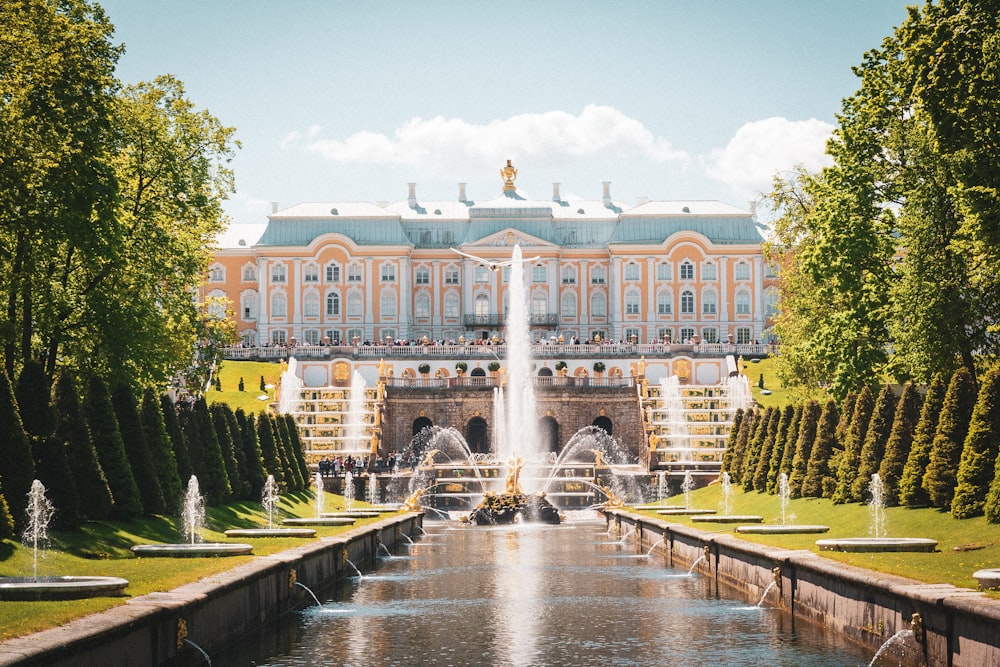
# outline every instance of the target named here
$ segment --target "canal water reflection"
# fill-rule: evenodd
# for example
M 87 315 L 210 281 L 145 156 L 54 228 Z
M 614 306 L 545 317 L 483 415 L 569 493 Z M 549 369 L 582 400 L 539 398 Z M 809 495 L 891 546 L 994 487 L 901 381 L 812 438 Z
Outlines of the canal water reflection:
M 870 656 L 833 633 L 793 619 L 778 610 L 717 597 L 705 576 L 665 567 L 661 556 L 648 557 L 631 542 L 622 544 L 606 533 L 604 521 L 570 521 L 559 526 L 525 525 L 492 528 L 428 523 L 428 534 L 390 558 L 383 558 L 377 571 L 348 581 L 327 593 L 323 608 L 311 607 L 290 616 L 226 654 L 212 658 L 215 667 L 240 665 L 449 666 L 562 666 L 792 665 L 803 667 L 866 665 Z

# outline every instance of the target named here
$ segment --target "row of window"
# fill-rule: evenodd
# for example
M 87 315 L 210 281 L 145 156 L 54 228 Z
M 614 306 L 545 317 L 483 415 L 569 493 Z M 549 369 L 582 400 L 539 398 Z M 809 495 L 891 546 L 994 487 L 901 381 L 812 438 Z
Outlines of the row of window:
M 303 282 L 316 284 L 320 282 L 321 269 L 318 263 L 310 262 L 303 265 Z M 287 283 L 287 266 L 279 261 L 270 267 L 270 283 Z M 334 261 L 324 266 L 326 284 L 341 283 L 341 265 Z M 396 267 L 395 263 L 387 262 L 380 265 L 380 278 L 382 282 L 396 282 Z M 679 266 L 679 281 L 694 281 L 695 264 L 685 259 Z M 347 283 L 358 283 L 363 281 L 363 266 L 359 263 L 351 263 L 347 269 Z M 624 280 L 637 281 L 641 279 L 641 264 L 629 261 L 624 267 Z M 673 281 L 673 265 L 669 262 L 660 262 L 656 268 L 656 280 Z M 548 278 L 548 268 L 545 264 L 531 267 L 530 280 L 534 283 L 546 283 Z M 701 281 L 717 281 L 716 263 L 709 261 L 701 265 Z M 740 261 L 734 266 L 734 278 L 738 281 L 750 280 L 750 263 Z M 602 265 L 590 268 L 590 284 L 606 284 L 606 269 Z M 414 270 L 414 282 L 418 285 L 430 285 L 430 268 L 420 266 Z M 561 279 L 562 284 L 577 284 L 577 267 L 569 265 L 562 268 Z M 225 282 L 225 268 L 218 263 L 209 268 L 208 282 Z M 487 266 L 475 266 L 474 281 L 478 283 L 490 283 L 492 272 Z M 243 266 L 242 277 L 243 282 L 257 282 L 257 267 L 253 263 Z M 444 270 L 444 284 L 459 284 L 459 269 L 450 267 Z M 502 282 L 509 282 L 511 267 L 503 267 Z

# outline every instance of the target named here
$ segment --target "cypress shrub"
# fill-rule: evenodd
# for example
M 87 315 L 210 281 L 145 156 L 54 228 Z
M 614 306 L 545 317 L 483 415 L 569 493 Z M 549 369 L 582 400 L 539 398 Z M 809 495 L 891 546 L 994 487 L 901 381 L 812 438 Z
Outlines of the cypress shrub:
M 16 532 L 20 532 L 24 529 L 25 518 L 21 512 L 35 476 L 35 467 L 28 437 L 24 429 L 13 390 L 5 369 L 0 368 L 0 461 L 4 462 L 2 468 L 5 494 L 15 506 L 13 511 Z
M 181 505 L 181 498 L 184 490 L 179 473 L 173 446 L 165 424 L 161 402 L 154 389 L 148 387 L 143 393 L 141 404 L 141 419 L 143 434 L 151 457 L 156 462 L 155 470 L 162 493 L 165 513 L 171 513 Z
M 776 445 L 778 427 L 782 412 L 776 408 L 770 408 L 764 439 L 753 479 L 753 489 L 759 492 L 765 492 L 767 485 L 767 480 L 771 467 L 771 462 Z
M 722 465 L 722 470 L 729 472 L 732 477 L 732 464 L 741 425 L 744 416 L 744 412 L 743 408 L 738 408 L 734 414 L 730 432 L 727 442 L 726 448 L 723 454 Z
M 303 445 L 299 435 L 298 427 L 291 415 L 287 414 L 283 415 L 289 436 L 290 444 L 301 475 L 304 481 L 304 488 L 308 488 L 311 476 L 309 466 L 305 458 Z
M 14 528 L 14 521 L 4 494 L 2 474 L 0 477 L 0 540 L 7 539 L 14 539 L 15 535 Z
M 290 490 L 301 491 L 308 488 L 308 476 L 304 479 L 292 449 L 290 436 L 285 422 L 280 415 L 271 415 L 273 427 L 276 434 L 276 441 L 279 447 L 279 451 L 284 467 L 286 479 L 290 484 Z
M 113 501 L 111 516 L 120 519 L 132 519 L 144 514 L 139 490 L 127 457 L 107 387 L 101 377 L 93 376 L 89 380 L 84 406 L 92 438 L 101 465 L 111 490 Z
M 987 522 L 993 524 L 1000 523 L 1000 475 L 995 474 L 989 488 L 984 506 L 984 512 Z M 994 464 L 995 470 L 1000 468 L 1000 454 Z
M 886 444 L 891 434 L 896 405 L 896 399 L 895 394 L 889 385 L 884 385 L 876 400 L 860 455 L 860 463 L 857 475 L 853 483 L 851 491 L 852 496 L 867 501 L 865 497 L 872 475 L 878 472 L 885 452 Z
M 832 496 L 833 501 L 837 503 L 858 502 L 861 494 L 853 495 L 854 481 L 858 478 L 858 471 L 860 466 L 861 452 L 874 407 L 874 398 L 869 388 L 865 386 L 859 395 L 855 403 L 851 424 L 848 429 L 845 438 L 843 451 L 836 473 L 836 488 Z
M 804 405 L 801 402 L 793 407 L 793 415 L 786 435 L 783 456 L 779 470 L 779 478 L 781 472 L 788 475 L 790 480 L 793 467 L 793 463 L 797 445 L 798 434 L 802 417 Z
M 972 375 L 967 369 L 961 368 L 954 373 L 945 396 L 939 421 L 931 449 L 928 465 L 923 480 L 923 486 L 927 491 L 932 507 L 950 508 L 957 482 L 957 470 L 975 402 L 977 392 Z
M 166 508 L 162 491 L 150 451 L 147 445 L 141 419 L 137 407 L 135 396 L 128 384 L 122 381 L 115 384 L 111 397 L 124 447 L 137 484 L 145 513 L 149 515 L 165 513 Z
M 106 519 L 109 515 L 113 504 L 111 491 L 92 441 L 80 402 L 77 388 L 73 378 L 68 372 L 61 372 L 57 379 L 54 394 L 54 407 L 56 415 L 56 439 L 65 445 L 67 461 L 73 473 L 80 505 L 79 509 L 82 516 L 96 520 Z
M 887 443 L 883 459 L 878 471 L 883 484 L 885 502 L 887 506 L 899 505 L 900 491 L 900 480 L 910 451 L 920 412 L 920 397 L 913 384 L 907 384 L 897 405 L 891 434 Z
M 1000 438 L 1000 369 L 995 369 L 986 374 L 983 380 L 973 412 L 959 463 L 955 493 L 951 505 L 951 513 L 955 518 L 964 519 L 983 514 L 990 483 L 995 474 L 995 464 L 1000 448 L 997 443 Z
M 802 497 L 802 486 L 808 471 L 808 466 L 813 443 L 815 439 L 821 412 L 820 404 L 816 400 L 811 400 L 803 406 L 792 464 L 792 470 L 789 480 L 791 497 L 796 498 Z
M 221 504 L 230 498 L 231 493 L 226 464 L 206 401 L 203 397 L 196 400 L 193 407 L 193 415 L 198 424 L 198 435 L 200 436 L 205 478 L 201 486 L 208 504 L 213 505 Z
M 856 392 L 849 392 L 845 399 L 840 411 L 840 417 L 835 435 L 841 449 L 844 448 L 848 431 L 853 419 L 853 415 L 858 395 Z
M 754 487 L 754 477 L 766 439 L 768 423 L 774 411 L 773 406 L 765 409 L 761 417 L 756 421 L 754 432 L 748 444 L 741 474 L 742 485 L 745 491 L 751 491 Z
M 930 453 L 946 391 L 946 383 L 943 375 L 939 373 L 934 376 L 926 392 L 909 453 L 900 482 L 900 504 L 911 507 L 924 507 L 929 505 L 930 501 L 922 482 L 930 457 Z
M 284 470 L 278 451 L 278 445 L 269 415 L 265 412 L 259 412 L 256 419 L 256 429 L 265 468 L 268 474 L 272 475 L 277 483 L 281 484 L 285 490 L 290 490 L 289 485 L 285 480 Z
M 209 409 L 214 431 L 225 468 L 231 494 L 235 493 L 234 488 L 239 486 L 239 471 L 234 452 L 234 444 L 227 413 L 232 413 L 228 405 L 221 403 L 215 403 Z
M 236 466 L 236 477 L 230 476 L 230 484 L 234 498 L 245 500 L 257 500 L 248 494 L 250 487 L 247 477 L 247 468 L 244 458 L 244 447 L 242 441 L 242 430 L 234 412 L 227 404 L 225 414 L 232 444 L 232 453 Z
M 175 459 L 180 486 L 180 492 L 179 499 L 185 492 L 185 486 L 193 473 L 188 452 L 187 444 L 179 417 L 178 406 L 165 394 L 160 397 L 161 412 L 165 429 L 170 440 L 171 448 Z
M 772 449 L 765 490 L 772 495 L 777 492 L 778 482 L 782 460 L 785 456 L 786 443 L 788 431 L 794 415 L 794 408 L 789 404 L 782 409 L 778 421 L 774 447 Z
M 731 479 L 733 483 L 741 483 L 743 464 L 746 457 L 746 453 L 755 428 L 756 424 L 760 417 L 760 411 L 756 409 L 750 409 L 745 412 L 741 422 L 730 470 Z
M 834 492 L 835 480 L 830 465 L 830 460 L 837 445 L 836 438 L 836 429 L 839 418 L 838 410 L 835 402 L 831 399 L 826 403 L 820 416 L 816 431 L 815 439 L 812 446 L 806 475 L 803 480 L 801 493 L 802 497 L 829 497 Z
M 75 481 L 70 468 L 64 443 L 56 437 L 57 420 L 51 397 L 51 388 L 41 363 L 30 361 L 24 364 L 15 389 L 15 394 L 25 432 L 29 440 L 35 466 L 35 475 L 47 488 L 48 496 L 56 510 L 53 516 L 53 527 L 65 530 L 73 530 L 80 526 L 80 501 Z
M 241 439 L 244 454 L 243 458 L 246 469 L 246 478 L 249 485 L 248 494 L 248 500 L 259 500 L 262 496 L 267 474 L 265 469 L 259 441 L 257 435 L 255 420 L 252 415 L 248 416 L 241 408 L 236 411 L 235 416 L 240 427 Z
M 178 403 L 178 417 L 183 433 L 183 437 L 192 474 L 200 480 L 199 488 L 204 493 L 204 486 L 207 482 L 207 475 L 205 469 L 205 460 L 200 429 L 199 420 L 195 412 L 195 403 L 186 401 Z M 184 480 L 185 485 L 189 482 Z

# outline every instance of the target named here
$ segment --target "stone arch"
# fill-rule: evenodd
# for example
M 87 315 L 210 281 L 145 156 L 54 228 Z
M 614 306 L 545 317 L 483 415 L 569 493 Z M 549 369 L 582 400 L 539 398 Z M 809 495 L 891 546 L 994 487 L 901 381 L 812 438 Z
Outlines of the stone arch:
M 468 420 L 465 431 L 465 437 L 471 453 L 488 453 L 490 449 L 489 431 L 487 421 L 478 415 Z
M 609 436 L 613 434 L 613 424 L 610 418 L 602 414 L 593 420 L 592 425 L 605 431 Z
M 486 377 L 486 371 L 480 367 L 476 367 L 470 372 L 470 376 L 475 377 Z
M 421 416 L 413 420 L 412 431 L 411 435 L 416 435 L 425 428 L 430 427 L 433 425 L 432 421 L 425 416 Z
M 552 369 L 546 366 L 544 366 L 538 370 L 538 377 L 552 377 L 553 373 Z
M 549 415 L 541 417 L 539 424 L 539 442 L 543 451 L 556 453 L 560 452 L 559 423 L 555 418 Z

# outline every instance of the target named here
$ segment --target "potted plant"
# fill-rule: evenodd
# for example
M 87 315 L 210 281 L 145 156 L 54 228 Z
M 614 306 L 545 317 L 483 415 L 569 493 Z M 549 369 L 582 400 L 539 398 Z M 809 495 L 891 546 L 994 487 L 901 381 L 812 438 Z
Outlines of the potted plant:
M 606 366 L 602 361 L 598 361 L 593 364 L 593 369 L 595 376 L 599 376 L 603 374 L 606 368 Z
M 427 363 L 421 363 L 418 367 L 418 371 L 423 375 L 429 374 L 430 370 L 430 365 Z
M 568 364 L 564 361 L 558 361 L 555 365 L 555 369 L 560 376 L 565 376 L 568 372 Z
M 466 362 L 460 361 L 455 364 L 456 373 L 460 376 L 464 376 L 467 371 L 468 366 Z
M 491 374 L 495 375 L 500 369 L 501 365 L 498 361 L 490 361 L 487 367 Z

